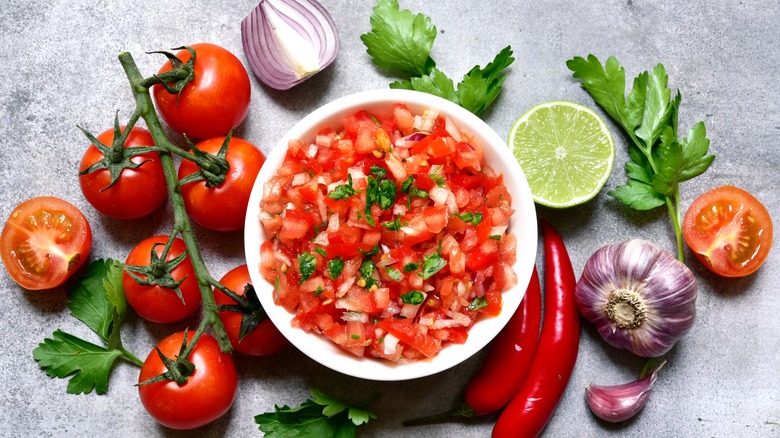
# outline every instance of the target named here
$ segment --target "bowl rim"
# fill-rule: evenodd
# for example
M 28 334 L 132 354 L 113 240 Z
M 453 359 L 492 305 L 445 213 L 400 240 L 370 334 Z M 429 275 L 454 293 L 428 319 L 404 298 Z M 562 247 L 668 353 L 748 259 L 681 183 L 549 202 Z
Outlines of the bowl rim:
M 374 381 L 400 381 L 424 377 L 450 369 L 471 357 L 487 345 L 504 327 L 520 304 L 535 265 L 538 235 L 536 213 L 530 189 L 521 168 L 503 139 L 485 122 L 467 110 L 445 99 L 425 93 L 409 90 L 383 89 L 364 91 L 347 95 L 320 106 L 300 120 L 280 138 L 269 154 L 253 185 L 245 220 L 244 237 L 245 255 L 251 278 L 259 299 L 270 319 L 293 346 L 318 363 L 345 375 Z M 518 279 L 518 285 L 502 293 L 503 303 L 502 312 L 496 317 L 481 317 L 470 327 L 468 340 L 463 344 L 448 343 L 435 357 L 401 364 L 369 357 L 357 357 L 347 352 L 325 337 L 292 327 L 290 323 L 294 315 L 273 303 L 273 288 L 259 273 L 260 252 L 259 248 L 266 235 L 258 219 L 264 184 L 278 169 L 284 158 L 289 140 L 314 136 L 317 130 L 341 121 L 358 110 L 369 107 L 385 107 L 397 101 L 416 108 L 433 108 L 446 115 L 463 130 L 478 138 L 483 148 L 486 162 L 494 168 L 504 168 L 504 182 L 511 194 L 514 212 L 509 228 L 518 240 L 517 260 L 513 267 Z M 521 212 L 523 220 L 516 219 Z

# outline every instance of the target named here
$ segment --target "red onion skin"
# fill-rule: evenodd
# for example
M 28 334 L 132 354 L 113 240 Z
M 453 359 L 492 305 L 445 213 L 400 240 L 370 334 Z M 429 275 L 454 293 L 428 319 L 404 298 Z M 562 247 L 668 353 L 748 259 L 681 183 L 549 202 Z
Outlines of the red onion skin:
M 594 323 L 599 333 L 609 344 L 621 349 L 626 349 L 641 357 L 658 357 L 668 352 L 680 337 L 689 331 L 695 319 L 695 305 L 697 290 L 695 279 L 689 269 L 670 254 L 657 248 L 647 241 L 635 239 L 618 245 L 608 245 L 596 251 L 586 263 L 576 289 L 577 306 L 584 317 Z M 607 294 L 612 290 L 621 288 L 635 291 L 645 301 L 647 320 L 635 329 L 619 328 L 606 313 Z

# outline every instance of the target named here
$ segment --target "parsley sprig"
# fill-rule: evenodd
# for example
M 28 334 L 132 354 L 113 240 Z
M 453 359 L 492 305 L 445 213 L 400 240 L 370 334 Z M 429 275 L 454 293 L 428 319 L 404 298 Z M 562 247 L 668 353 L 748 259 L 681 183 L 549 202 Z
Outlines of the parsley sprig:
M 409 10 L 400 10 L 397 0 L 378 0 L 370 20 L 372 30 L 360 36 L 374 64 L 382 68 L 396 71 L 408 76 L 408 80 L 397 81 L 390 84 L 391 88 L 411 89 L 443 97 L 463 107 L 477 115 L 481 113 L 493 102 L 500 92 L 506 76 L 504 70 L 514 62 L 511 46 L 506 46 L 486 67 L 474 66 L 457 85 L 438 68 L 429 54 L 438 31 L 429 18 L 420 13 L 415 14 Z
M 102 346 L 85 340 L 61 330 L 56 330 L 50 338 L 46 338 L 33 352 L 33 356 L 43 370 L 51 377 L 70 378 L 67 387 L 67 393 L 74 394 L 89 393 L 94 389 L 97 394 L 105 394 L 108 389 L 108 378 L 111 370 L 117 359 L 122 358 L 141 367 L 142 361 L 123 347 L 120 336 L 120 328 L 126 313 L 127 306 L 122 287 L 122 270 L 113 259 L 98 259 L 89 264 L 84 276 L 70 286 L 68 305 L 72 316 L 80 320 L 96 333 L 102 342 Z
M 652 71 L 640 73 L 634 80 L 632 88 L 626 99 L 625 92 L 625 70 L 614 57 L 609 57 L 604 66 L 592 53 L 587 59 L 576 57 L 566 62 L 574 77 L 583 81 L 582 86 L 591 96 L 624 130 L 631 142 L 628 147 L 630 160 L 626 164 L 627 183 L 612 190 L 608 193 L 621 202 L 637 210 L 648 210 L 666 205 L 671 217 L 677 242 L 678 259 L 684 262 L 684 249 L 680 224 L 681 211 L 680 206 L 679 184 L 703 173 L 713 161 L 714 155 L 708 154 L 709 144 L 704 123 L 699 121 L 691 128 L 686 137 L 678 139 L 678 112 L 681 101 L 679 90 L 672 99 L 672 91 L 667 87 L 668 77 L 663 65 L 658 63 Z
M 266 438 L 306 437 L 337 438 L 355 437 L 358 427 L 377 417 L 363 408 L 370 403 L 373 399 L 351 406 L 314 389 L 309 389 L 313 399 L 308 399 L 298 407 L 292 408 L 286 405 L 281 407 L 274 405 L 274 412 L 268 412 L 255 416 L 255 421 Z

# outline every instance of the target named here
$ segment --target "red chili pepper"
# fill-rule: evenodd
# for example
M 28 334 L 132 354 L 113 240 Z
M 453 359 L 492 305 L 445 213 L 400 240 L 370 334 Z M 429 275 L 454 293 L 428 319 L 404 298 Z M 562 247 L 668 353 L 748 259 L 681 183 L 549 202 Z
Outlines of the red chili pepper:
M 577 358 L 580 333 L 580 320 L 574 297 L 576 281 L 569 257 L 562 239 L 548 222 L 541 220 L 544 241 L 545 261 L 545 314 L 537 350 L 524 384 L 502 412 L 493 429 L 492 437 L 496 438 L 511 437 L 535 437 L 540 434 L 549 421 L 562 396 L 570 377 Z
M 496 411 L 507 404 L 521 386 L 532 361 L 538 340 L 541 320 L 541 294 L 539 278 L 535 266 L 526 293 L 519 307 L 506 325 L 491 343 L 489 351 L 481 369 L 469 382 L 465 390 L 463 406 L 456 410 L 403 422 L 407 426 L 434 423 L 460 417 L 470 418 L 485 415 Z
M 541 320 L 541 292 L 538 274 L 535 266 L 528 287 L 520 306 L 507 324 L 491 343 L 489 351 L 481 369 L 470 381 L 466 388 L 464 398 L 466 404 L 479 416 L 494 412 L 506 405 L 520 388 L 530 367 L 537 345 Z

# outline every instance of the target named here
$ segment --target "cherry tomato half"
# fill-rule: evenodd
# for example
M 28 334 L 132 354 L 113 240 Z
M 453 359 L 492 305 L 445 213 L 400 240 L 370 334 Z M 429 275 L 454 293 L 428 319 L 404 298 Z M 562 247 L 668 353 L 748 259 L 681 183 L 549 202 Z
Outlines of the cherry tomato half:
M 194 66 L 194 79 L 186 85 L 179 95 L 170 93 L 159 84 L 153 86 L 153 93 L 161 118 L 175 131 L 188 136 L 193 139 L 202 139 L 225 135 L 244 120 L 249 110 L 251 88 L 248 73 L 238 58 L 227 50 L 214 44 L 199 43 L 189 46 L 196 51 Z M 187 49 L 179 51 L 176 55 L 185 64 L 191 56 Z M 166 62 L 159 71 L 159 75 L 172 69 L 171 62 Z
M 181 386 L 174 381 L 162 381 L 138 386 L 140 399 L 144 407 L 151 416 L 161 424 L 172 429 L 187 430 L 203 426 L 221 417 L 230 409 L 237 391 L 237 373 L 231 356 L 221 352 L 217 341 L 208 334 L 202 334 L 188 359 L 194 364 L 194 371 Z M 139 383 L 164 373 L 167 371 L 156 350 L 152 350 L 145 360 L 139 375 Z M 178 332 L 164 339 L 157 344 L 157 348 L 167 357 L 173 359 L 180 353 L 184 332 Z M 187 340 L 191 340 L 194 333 L 189 331 Z
M 24 288 L 32 290 L 50 289 L 62 284 L 85 263 L 91 250 L 92 240 L 92 232 L 88 221 L 79 209 L 68 202 L 58 198 L 46 196 L 29 199 L 16 206 L 4 226 L 0 240 L 0 253 L 2 260 L 12 279 Z
M 167 188 L 163 171 L 158 154 L 153 152 L 134 156 L 129 160 L 142 165 L 133 169 L 129 168 L 123 169 L 119 178 L 114 185 L 108 188 L 111 181 L 110 170 L 102 169 L 79 176 L 80 186 L 85 197 L 94 208 L 108 216 L 121 219 L 133 219 L 145 216 L 158 208 L 167 198 Z M 150 133 L 143 128 L 133 127 L 124 145 L 125 148 L 154 145 L 154 141 Z M 96 147 L 90 144 L 82 159 L 79 168 L 80 173 L 103 159 L 105 155 Z M 96 137 L 104 145 L 111 146 L 114 136 L 114 129 L 108 129 Z M 122 126 L 121 133 L 126 129 Z
M 183 185 L 181 189 L 187 211 L 191 218 L 197 223 L 211 230 L 226 232 L 233 231 L 243 228 L 250 195 L 256 178 L 266 158 L 262 151 L 251 143 L 236 137 L 231 137 L 226 156 L 230 168 L 223 183 L 215 187 L 209 188 L 204 180 Z M 226 137 L 216 137 L 198 143 L 196 147 L 204 152 L 215 154 L 219 151 Z M 178 173 L 178 178 L 181 179 L 199 170 L 198 166 L 190 160 L 184 159 L 181 164 Z
M 260 356 L 272 354 L 282 349 L 289 343 L 268 317 L 262 320 L 255 329 L 248 333 L 243 339 L 239 340 L 239 334 L 244 313 L 233 311 L 220 311 L 220 316 L 231 343 L 236 350 L 247 355 Z M 245 286 L 251 282 L 247 265 L 241 265 L 225 274 L 219 282 L 239 296 L 245 296 Z M 214 290 L 216 305 L 233 305 L 237 303 L 219 290 Z
M 711 190 L 698 197 L 688 209 L 684 217 L 683 228 L 685 241 L 702 263 L 718 275 L 729 277 L 737 277 L 749 275 L 757 270 L 768 256 L 773 241 L 773 225 L 766 207 L 752 195 L 744 190 L 731 186 L 723 186 Z
M 163 287 L 159 285 L 140 285 L 129 275 L 127 271 L 123 272 L 122 283 L 126 299 L 132 308 L 143 318 L 149 321 L 159 323 L 170 323 L 182 320 L 195 312 L 201 304 L 201 295 L 198 284 L 189 255 L 170 272 L 174 281 L 185 280 L 179 287 L 184 301 L 179 298 L 174 289 Z M 145 239 L 132 249 L 125 263 L 134 266 L 149 266 L 151 261 L 151 251 L 153 246 L 158 257 L 162 255 L 168 236 L 160 235 Z M 165 260 L 170 261 L 187 250 L 183 240 L 176 238 Z M 146 278 L 143 274 L 135 274 L 142 278 Z

